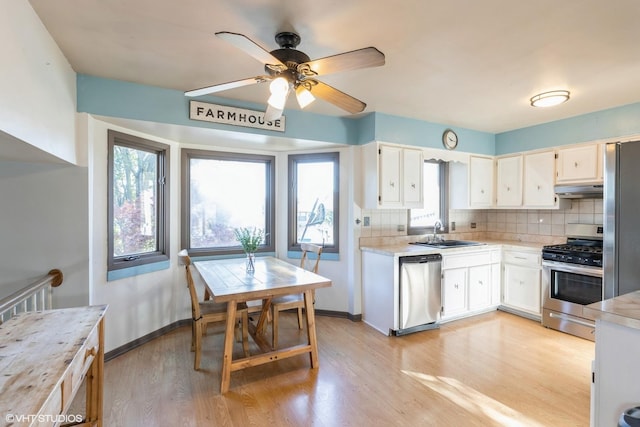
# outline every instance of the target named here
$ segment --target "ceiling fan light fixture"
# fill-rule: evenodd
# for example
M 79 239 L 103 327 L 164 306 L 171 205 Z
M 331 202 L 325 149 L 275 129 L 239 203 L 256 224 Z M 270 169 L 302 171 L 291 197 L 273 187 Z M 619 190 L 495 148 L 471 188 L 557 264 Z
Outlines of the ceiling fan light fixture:
M 289 83 L 287 79 L 283 77 L 274 78 L 270 84 L 270 91 L 273 96 L 281 95 L 285 95 L 289 89 Z
M 543 93 L 533 96 L 530 100 L 531 106 L 538 107 L 549 107 L 558 105 L 565 102 L 569 100 L 570 96 L 570 92 L 565 90 L 557 90 Z
M 274 93 L 270 96 L 268 100 L 268 104 L 275 108 L 279 110 L 284 110 L 284 107 L 286 102 L 287 96 L 287 92 L 283 92 L 285 93 Z
M 282 110 L 269 106 L 266 110 L 265 112 L 264 119 L 266 122 L 270 122 L 275 120 L 281 117 L 282 115 Z
M 351 114 L 362 112 L 366 107 L 365 103 L 327 84 L 315 79 L 317 76 L 358 69 L 385 65 L 385 55 L 373 46 L 311 60 L 307 54 L 296 49 L 301 37 L 293 32 L 281 32 L 276 35 L 276 42 L 281 47 L 270 52 L 243 34 L 224 31 L 215 32 L 216 36 L 242 50 L 263 65 L 265 74 L 239 80 L 214 85 L 185 92 L 185 96 L 198 96 L 261 83 L 269 82 L 271 94 L 265 114 L 277 118 L 282 114 L 289 92 L 296 91 L 299 104 L 303 107 L 317 97 Z M 298 86 L 304 87 L 298 91 Z
M 300 107 L 303 109 L 314 101 L 315 101 L 315 98 L 311 92 L 301 85 L 296 88 L 296 98 Z
M 284 110 L 285 103 L 288 96 L 290 85 L 289 87 L 289 82 L 286 78 L 282 77 L 276 77 L 270 84 L 270 89 L 271 95 L 268 100 L 268 104 L 275 108 L 279 110 Z

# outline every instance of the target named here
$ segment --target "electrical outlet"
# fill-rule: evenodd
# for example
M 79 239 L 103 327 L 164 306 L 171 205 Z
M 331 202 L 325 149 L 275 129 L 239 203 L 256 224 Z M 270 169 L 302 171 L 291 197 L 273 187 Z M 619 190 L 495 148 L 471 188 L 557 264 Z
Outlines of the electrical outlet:
M 367 227 L 370 226 L 370 217 L 366 216 L 364 217 L 363 218 L 363 226 Z
M 452 221 L 451 224 L 451 231 L 455 231 L 456 227 L 456 225 L 455 221 Z
M 470 228 L 473 229 L 475 229 L 477 225 L 475 222 L 471 222 L 470 224 Z
M 397 226 L 397 231 L 400 232 L 405 231 L 405 226 L 406 225 L 400 224 L 398 225 Z

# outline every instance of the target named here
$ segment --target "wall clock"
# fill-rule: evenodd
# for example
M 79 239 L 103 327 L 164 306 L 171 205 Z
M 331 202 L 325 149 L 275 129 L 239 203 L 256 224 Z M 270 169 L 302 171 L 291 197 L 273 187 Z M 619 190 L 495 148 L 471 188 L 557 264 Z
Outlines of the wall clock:
M 446 129 L 443 133 L 442 137 L 442 141 L 445 148 L 452 150 L 456 148 L 458 144 L 458 137 L 457 135 L 454 131 L 450 129 Z

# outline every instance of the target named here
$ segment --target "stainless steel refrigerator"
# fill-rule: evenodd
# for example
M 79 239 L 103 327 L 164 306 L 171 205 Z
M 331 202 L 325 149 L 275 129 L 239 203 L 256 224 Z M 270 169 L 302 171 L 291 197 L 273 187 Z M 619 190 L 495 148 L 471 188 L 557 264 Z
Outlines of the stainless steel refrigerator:
M 603 274 L 603 298 L 607 299 L 640 289 L 640 141 L 613 143 L 606 144 L 605 151 L 604 204 Z

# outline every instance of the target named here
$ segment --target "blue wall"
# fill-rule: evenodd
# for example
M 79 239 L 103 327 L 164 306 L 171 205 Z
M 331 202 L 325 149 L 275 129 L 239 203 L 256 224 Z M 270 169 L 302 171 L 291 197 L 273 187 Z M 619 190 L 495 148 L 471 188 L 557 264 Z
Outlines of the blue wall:
M 640 134 L 640 102 L 624 106 L 600 111 L 530 127 L 502 133 L 496 135 L 496 155 L 498 155 L 583 142 Z
M 495 136 L 489 133 L 413 119 L 376 113 L 376 121 L 375 134 L 377 140 L 388 142 L 398 142 L 403 144 L 442 149 L 442 134 L 445 129 L 452 128 L 457 134 L 460 141 L 456 150 L 481 154 L 493 155 L 495 151 Z
M 640 103 L 638 103 L 502 133 L 496 135 L 484 132 L 374 112 L 348 118 L 328 116 L 292 110 L 286 110 L 286 132 L 280 132 L 189 120 L 189 99 L 181 91 L 78 74 L 77 79 L 77 111 L 92 114 L 162 123 L 215 129 L 234 132 L 355 145 L 365 144 L 373 140 L 431 148 L 442 148 L 441 137 L 444 130 L 449 127 L 455 130 L 459 137 L 458 151 L 489 155 L 498 155 L 635 134 L 640 134 Z M 262 104 L 255 104 L 211 96 L 202 96 L 194 99 L 218 104 L 261 111 L 266 107 Z
M 372 113 L 346 118 L 321 115 L 292 110 L 285 111 L 286 119 L 286 132 L 280 132 L 198 121 L 189 119 L 189 99 L 196 99 L 201 101 L 261 111 L 266 107 L 262 104 L 255 104 L 211 96 L 188 98 L 181 91 L 79 74 L 77 78 L 77 99 L 78 111 L 98 115 L 228 131 L 354 145 L 364 144 L 376 140 L 394 143 L 427 147 L 442 148 L 441 139 L 442 132 L 447 126 L 423 121 L 376 113 Z M 459 150 L 492 155 L 495 150 L 494 135 L 462 128 L 454 128 L 460 137 Z

